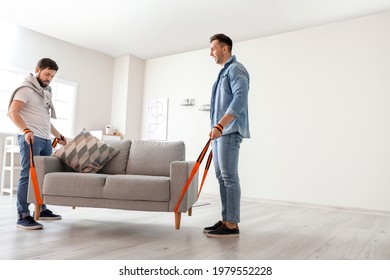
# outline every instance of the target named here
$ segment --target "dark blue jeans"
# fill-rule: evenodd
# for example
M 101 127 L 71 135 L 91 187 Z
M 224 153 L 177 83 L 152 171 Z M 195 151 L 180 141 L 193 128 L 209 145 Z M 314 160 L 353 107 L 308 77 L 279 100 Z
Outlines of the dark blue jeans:
M 30 146 L 25 140 L 24 135 L 17 135 L 20 150 L 21 162 L 22 169 L 20 174 L 20 178 L 18 183 L 17 194 L 17 208 L 18 216 L 23 218 L 30 215 L 29 207 L 29 203 L 27 201 L 27 197 L 29 184 L 30 156 Z M 36 136 L 34 137 L 33 152 L 33 156 L 50 156 L 52 153 L 51 139 L 44 139 Z M 41 211 L 46 210 L 46 206 L 42 205 Z
M 240 206 L 241 190 L 238 172 L 238 166 L 240 145 L 243 139 L 243 137 L 238 133 L 233 133 L 231 134 L 224 135 L 219 138 L 214 140 L 212 148 L 213 150 L 213 160 L 217 179 L 218 179 L 220 190 L 220 195 L 222 207 L 222 217 L 223 221 L 227 221 L 233 223 L 240 223 Z

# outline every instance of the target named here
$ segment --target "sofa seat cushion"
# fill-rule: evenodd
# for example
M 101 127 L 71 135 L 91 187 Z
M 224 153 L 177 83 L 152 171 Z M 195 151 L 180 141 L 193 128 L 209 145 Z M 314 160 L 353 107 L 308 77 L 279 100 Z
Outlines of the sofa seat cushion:
M 95 198 L 103 198 L 103 191 L 107 176 L 111 176 L 110 175 L 103 174 L 81 173 L 71 172 L 55 172 L 46 174 L 44 178 L 43 191 L 43 195 L 65 196 L 72 197 Z
M 150 201 L 160 201 L 164 202 L 169 201 L 170 191 L 170 177 L 158 176 L 134 175 L 125 174 L 127 175 L 114 175 L 107 177 L 106 182 L 103 193 L 104 198 L 108 199 L 127 200 Z

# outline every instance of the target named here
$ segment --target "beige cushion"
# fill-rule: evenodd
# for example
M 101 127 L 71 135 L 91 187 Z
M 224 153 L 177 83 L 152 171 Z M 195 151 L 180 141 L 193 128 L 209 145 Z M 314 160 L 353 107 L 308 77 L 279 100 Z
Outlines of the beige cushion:
M 125 174 L 130 151 L 131 141 L 129 140 L 120 140 L 122 141 L 115 140 L 111 140 L 109 141 L 105 141 L 108 145 L 119 150 L 119 153 L 110 160 L 107 164 L 103 166 L 103 168 L 98 171 L 98 173 L 109 174 Z
M 100 174 L 85 173 L 65 172 L 53 172 L 45 175 L 43 186 L 43 195 L 45 196 L 50 195 L 66 197 L 98 198 L 103 198 L 104 187 L 107 177 L 112 175 Z
M 66 164 L 75 170 L 79 172 L 86 173 L 95 173 L 99 170 L 112 158 L 119 153 L 119 150 L 110 146 L 104 142 L 98 139 L 85 130 L 83 130 L 72 140 L 68 142 L 68 144 L 62 147 L 53 154 L 53 156 L 57 157 Z
M 157 141 L 147 141 L 137 140 L 132 143 L 130 151 L 129 160 L 127 165 L 126 174 L 158 176 L 170 176 L 170 164 L 174 161 L 185 161 L 185 147 L 184 142 L 180 141 L 163 142 Z
M 107 177 L 103 191 L 103 196 L 108 199 L 123 200 L 155 201 L 169 201 L 170 191 L 170 177 L 156 176 L 134 175 L 127 174 L 125 175 L 111 175 Z

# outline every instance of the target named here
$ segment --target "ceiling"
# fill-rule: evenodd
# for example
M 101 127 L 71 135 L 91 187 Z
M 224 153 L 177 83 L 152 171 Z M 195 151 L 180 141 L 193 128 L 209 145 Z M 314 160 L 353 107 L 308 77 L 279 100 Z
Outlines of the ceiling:
M 224 33 L 231 37 L 234 42 L 244 41 L 359 17 L 390 11 L 390 0 L 202 0 L 16 0 L 0 0 L 0 18 L 24 27 L 82 47 L 98 51 L 113 57 L 130 54 L 143 59 L 147 59 L 207 48 L 209 47 L 209 37 L 216 33 Z

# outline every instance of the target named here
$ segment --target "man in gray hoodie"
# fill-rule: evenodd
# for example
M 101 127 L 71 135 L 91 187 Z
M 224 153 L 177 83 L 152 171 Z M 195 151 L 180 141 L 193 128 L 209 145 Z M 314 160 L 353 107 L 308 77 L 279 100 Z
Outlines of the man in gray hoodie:
M 20 130 L 17 135 L 20 152 L 22 169 L 20 175 L 17 191 L 17 210 L 18 214 L 17 227 L 24 229 L 43 229 L 42 224 L 36 222 L 30 214 L 29 207 L 27 200 L 30 164 L 30 144 L 33 144 L 33 155 L 50 156 L 52 153 L 51 134 L 60 140 L 60 144 L 66 145 L 66 138 L 59 133 L 55 127 L 51 124 L 50 117 L 56 118 L 54 107 L 52 103 L 52 96 L 51 89 L 49 85 L 56 74 L 58 70 L 57 63 L 49 58 L 43 58 L 37 64 L 35 71 L 35 77 L 32 73 L 26 77 L 21 86 L 16 89 L 13 93 L 10 100 L 8 115 L 13 122 Z M 46 207 L 46 205 L 42 205 L 40 215 L 40 219 L 53 220 L 61 219 L 61 216 L 55 214 Z

